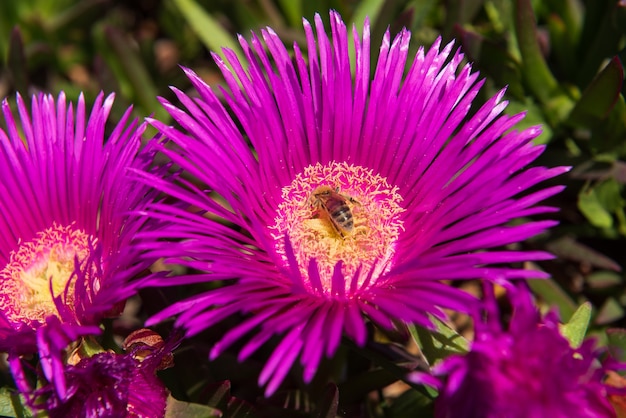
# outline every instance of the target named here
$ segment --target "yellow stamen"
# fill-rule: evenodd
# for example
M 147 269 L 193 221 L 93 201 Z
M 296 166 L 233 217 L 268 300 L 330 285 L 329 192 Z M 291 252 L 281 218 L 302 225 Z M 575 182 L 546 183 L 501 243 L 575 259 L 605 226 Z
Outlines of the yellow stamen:
M 309 261 L 314 258 L 318 265 L 325 293 L 330 294 L 332 273 L 337 263 L 343 261 L 342 274 L 346 277 L 345 290 L 349 289 L 351 279 L 361 266 L 358 283 L 362 284 L 373 268 L 374 278 L 388 271 L 398 237 L 403 225 L 401 214 L 404 210 L 400 205 L 402 198 L 398 193 L 398 188 L 389 185 L 385 178 L 374 174 L 372 170 L 342 162 L 332 162 L 326 165 L 317 164 L 306 168 L 282 192 L 283 202 L 278 206 L 277 216 L 273 226 L 276 251 L 288 263 L 284 245 L 284 234 L 288 236 L 294 249 L 298 267 L 303 277 L 308 278 Z M 329 214 L 313 196 L 322 186 L 335 192 L 342 205 L 346 205 L 355 224 L 350 232 L 338 231 Z
M 11 254 L 9 263 L 0 272 L 0 281 L 3 290 L 0 296 L 0 307 L 9 321 L 16 323 L 23 322 L 31 326 L 44 322 L 46 317 L 50 315 L 58 315 L 53 299 L 65 291 L 69 285 L 66 301 L 72 310 L 74 298 L 74 282 L 69 283 L 76 268 L 75 263 L 76 256 L 80 262 L 88 257 L 95 244 L 95 239 L 81 230 L 77 230 L 73 225 L 63 226 L 55 225 L 39 233 L 37 237 L 31 241 L 20 243 L 19 248 Z

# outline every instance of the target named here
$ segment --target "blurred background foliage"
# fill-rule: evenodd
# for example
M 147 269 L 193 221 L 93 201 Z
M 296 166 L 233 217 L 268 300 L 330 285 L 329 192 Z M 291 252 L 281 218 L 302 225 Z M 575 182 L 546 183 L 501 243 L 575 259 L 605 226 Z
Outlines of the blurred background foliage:
M 625 324 L 626 206 L 626 112 L 624 76 L 626 53 L 626 0 L 601 0 L 147 0 L 22 0 L 0 2 L 0 96 L 13 100 L 16 92 L 27 96 L 39 91 L 57 93 L 63 89 L 72 100 L 83 90 L 89 103 L 100 90 L 118 93 L 113 119 L 120 116 L 127 105 L 134 104 L 138 118 L 152 114 L 167 121 L 168 117 L 156 100 L 157 95 L 173 99 L 168 87 L 173 84 L 184 90 L 190 86 L 177 65 L 190 66 L 213 86 L 223 82 L 208 52 L 227 47 L 237 50 L 237 33 L 247 37 L 269 24 L 288 45 L 297 42 L 305 49 L 301 17 L 311 20 L 317 11 L 327 23 L 329 8 L 339 11 L 347 22 L 360 28 L 368 15 L 372 26 L 372 61 L 377 57 L 377 44 L 388 27 L 393 35 L 405 26 L 413 32 L 412 49 L 431 44 L 440 34 L 446 41 L 454 38 L 488 82 L 476 106 L 507 85 L 508 113 L 527 111 L 526 125 L 543 124 L 543 134 L 537 141 L 547 145 L 540 164 L 573 166 L 570 173 L 557 179 L 555 184 L 567 184 L 567 190 L 548 203 L 560 208 L 558 228 L 523 245 L 550 250 L 559 258 L 531 267 L 547 270 L 554 278 L 530 284 L 545 306 L 557 306 L 566 321 L 583 302 L 590 302 L 591 332 L 602 340 L 626 350 Z M 238 397 L 256 403 L 255 409 L 266 416 L 334 416 L 338 409 L 348 416 L 357 408 L 365 416 L 400 416 L 407 411 L 430 408 L 427 394 L 414 390 L 394 392 L 387 386 L 398 379 L 393 368 L 415 359 L 399 348 L 412 338 L 420 339 L 418 329 L 406 334 L 400 331 L 397 336 L 387 336 L 354 358 L 349 345 L 325 366 L 313 384 L 268 400 L 254 401 L 260 393 L 255 382 L 260 364 L 252 360 L 235 376 L 230 372 L 237 366 L 235 357 L 224 356 L 207 366 L 199 366 L 212 337 L 184 349 L 196 355 L 178 356 L 182 375 L 166 377 L 176 398 L 220 407 L 229 416 L 248 416 L 252 406 L 230 397 L 231 383 L 219 382 L 229 378 Z M 348 369 L 339 374 L 333 367 L 350 357 Z M 160 303 L 143 298 L 145 312 Z M 340 387 L 321 385 L 330 376 Z M 155 301 L 165 296 L 152 294 Z

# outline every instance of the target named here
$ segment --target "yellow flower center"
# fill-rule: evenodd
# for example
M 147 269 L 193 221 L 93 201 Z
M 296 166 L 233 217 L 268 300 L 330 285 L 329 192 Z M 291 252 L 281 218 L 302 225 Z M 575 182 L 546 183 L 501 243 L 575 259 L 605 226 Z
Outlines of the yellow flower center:
M 23 322 L 33 327 L 36 323 L 44 323 L 46 316 L 59 315 L 53 299 L 66 291 L 66 302 L 73 311 L 76 263 L 76 257 L 81 262 L 87 258 L 94 247 L 96 240 L 83 231 L 75 229 L 74 225 L 61 226 L 55 225 L 41 232 L 32 241 L 20 243 L 17 251 L 12 252 L 8 263 L 0 273 L 0 281 L 2 288 L 0 296 L 0 308 L 9 321 L 16 323 Z
M 390 185 L 385 178 L 374 174 L 372 170 L 342 162 L 332 162 L 326 165 L 317 164 L 306 168 L 281 192 L 283 200 L 278 209 L 275 223 L 272 227 L 276 250 L 286 264 L 290 262 L 285 247 L 284 235 L 290 240 L 301 275 L 308 281 L 310 261 L 315 259 L 325 294 L 330 295 L 332 276 L 338 262 L 342 262 L 341 271 L 345 279 L 345 290 L 348 294 L 354 278 L 359 287 L 372 275 L 376 278 L 389 270 L 399 234 L 403 227 L 401 214 L 404 210 L 400 205 L 402 198 L 398 193 L 398 188 Z

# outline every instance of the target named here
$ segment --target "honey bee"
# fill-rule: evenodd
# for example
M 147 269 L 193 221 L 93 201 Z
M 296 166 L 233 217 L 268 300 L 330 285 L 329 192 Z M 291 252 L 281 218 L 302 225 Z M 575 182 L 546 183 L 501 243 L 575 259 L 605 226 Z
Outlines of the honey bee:
M 352 212 L 347 203 L 349 201 L 354 204 L 359 204 L 354 198 L 339 193 L 339 188 L 333 189 L 328 186 L 321 186 L 313 191 L 311 199 L 312 205 L 317 209 L 318 213 L 323 215 L 328 218 L 334 229 L 343 237 L 352 232 L 354 228 L 354 222 Z

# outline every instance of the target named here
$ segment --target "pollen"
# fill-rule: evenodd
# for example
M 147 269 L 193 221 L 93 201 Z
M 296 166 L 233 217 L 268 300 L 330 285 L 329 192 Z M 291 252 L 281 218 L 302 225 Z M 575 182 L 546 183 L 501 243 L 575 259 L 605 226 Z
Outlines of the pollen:
M 33 328 L 38 323 L 43 323 L 46 317 L 52 315 L 60 316 L 54 300 L 64 293 L 64 301 L 73 312 L 75 282 L 77 278 L 75 260 L 85 260 L 93 250 L 96 240 L 81 230 L 76 229 L 74 225 L 64 226 L 55 225 L 39 233 L 35 239 L 27 242 L 21 242 L 16 250 L 11 253 L 9 262 L 0 273 L 0 280 L 3 291 L 0 295 L 0 308 L 7 319 L 14 324 L 23 323 Z M 84 274 L 95 273 L 88 271 Z
M 345 162 L 332 162 L 326 165 L 318 164 L 306 167 L 292 182 L 282 190 L 282 201 L 278 207 L 275 223 L 271 228 L 277 252 L 287 266 L 290 262 L 285 247 L 285 235 L 289 238 L 299 270 L 306 283 L 310 283 L 309 270 L 311 260 L 315 259 L 325 295 L 331 295 L 331 282 L 336 266 L 341 263 L 346 295 L 355 284 L 362 286 L 368 277 L 379 277 L 390 269 L 399 235 L 403 229 L 401 198 L 397 187 L 390 185 L 385 178 L 364 167 L 352 165 Z

